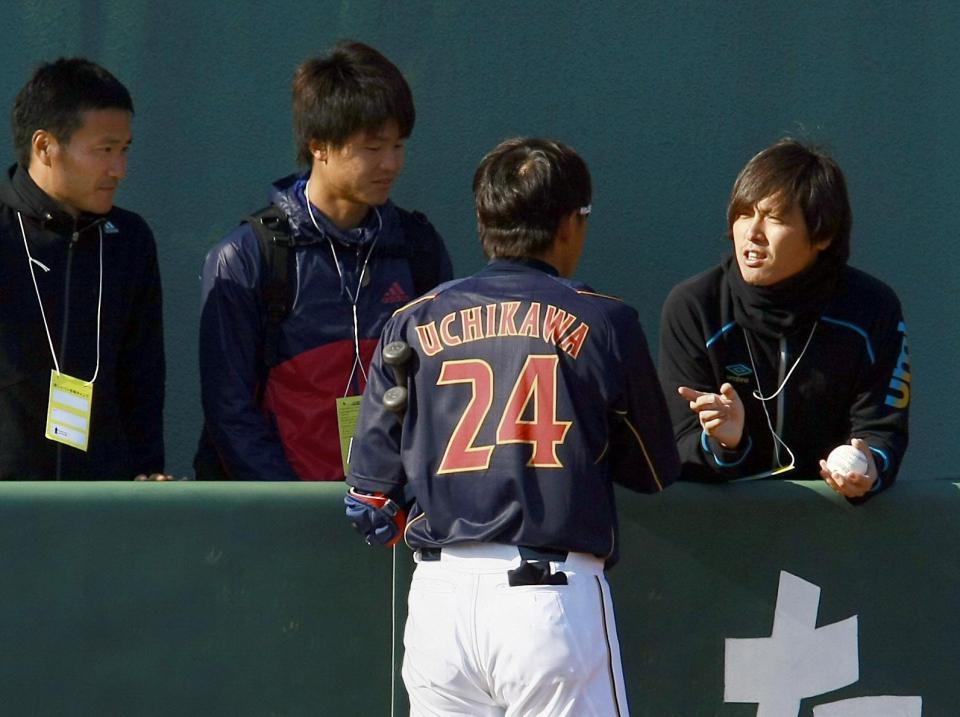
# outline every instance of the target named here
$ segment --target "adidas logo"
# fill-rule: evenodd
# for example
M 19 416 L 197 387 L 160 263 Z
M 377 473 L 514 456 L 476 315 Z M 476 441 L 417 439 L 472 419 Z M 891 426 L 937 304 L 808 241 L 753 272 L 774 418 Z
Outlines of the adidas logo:
M 115 234 L 119 233 L 119 229 L 110 221 L 108 219 L 103 226 L 103 232 L 107 234 Z
M 382 303 L 387 304 L 405 303 L 411 299 L 408 294 L 398 282 L 394 282 L 385 293 L 382 298 Z

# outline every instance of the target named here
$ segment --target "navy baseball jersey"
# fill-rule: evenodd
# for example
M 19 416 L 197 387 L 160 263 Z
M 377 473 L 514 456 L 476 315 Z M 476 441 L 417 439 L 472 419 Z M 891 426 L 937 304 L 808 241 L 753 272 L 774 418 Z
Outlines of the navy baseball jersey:
M 585 285 L 558 277 L 552 267 L 539 261 L 495 259 L 472 277 L 447 283 L 396 312 L 386 325 L 369 374 L 353 445 L 348 483 L 361 490 L 380 491 L 403 503 L 411 502 L 405 538 L 411 548 L 438 547 L 468 540 L 591 553 L 615 562 L 617 526 L 612 483 L 643 492 L 658 492 L 679 477 L 679 462 L 667 409 L 636 311 L 618 299 L 593 292 Z M 402 420 L 382 406 L 383 393 L 398 382 L 393 368 L 382 361 L 381 347 L 399 339 L 409 344 L 415 352 L 406 369 L 408 404 Z

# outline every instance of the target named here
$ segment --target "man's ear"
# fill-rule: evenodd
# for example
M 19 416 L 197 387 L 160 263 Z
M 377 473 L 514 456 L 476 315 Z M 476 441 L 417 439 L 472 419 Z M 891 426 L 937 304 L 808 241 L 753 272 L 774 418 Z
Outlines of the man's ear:
M 825 250 L 832 244 L 833 238 L 832 236 L 814 241 L 813 245 L 819 253 Z
M 49 167 L 52 162 L 52 154 L 58 144 L 56 139 L 51 133 L 46 130 L 41 129 L 35 131 L 31 139 L 31 155 L 36 158 L 42 164 Z
M 326 162 L 328 151 L 328 147 L 327 143 L 320 142 L 316 140 L 310 140 L 308 147 L 311 155 L 317 161 Z
M 561 276 L 568 277 L 572 276 L 579 261 L 583 246 L 584 230 L 582 223 L 586 220 L 578 212 L 574 211 L 561 218 L 548 253 L 547 252 L 545 260 L 556 268 Z
M 558 243 L 562 242 L 564 243 L 569 242 L 576 233 L 577 223 L 580 219 L 579 215 L 575 211 L 563 216 L 560 220 L 557 231 L 556 240 Z

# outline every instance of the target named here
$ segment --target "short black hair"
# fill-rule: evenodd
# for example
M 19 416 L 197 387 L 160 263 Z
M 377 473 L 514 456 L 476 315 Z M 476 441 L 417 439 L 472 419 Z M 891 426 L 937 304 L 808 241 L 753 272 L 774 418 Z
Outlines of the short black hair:
M 293 82 L 293 121 L 298 163 L 311 164 L 310 142 L 314 140 L 329 144 L 335 148 L 343 146 L 351 135 L 363 130 L 375 132 L 391 120 L 397 121 L 401 138 L 410 137 L 415 121 L 415 111 L 410 87 L 397 67 L 374 48 L 359 42 L 343 41 L 338 44 L 329 55 L 307 59 L 296 70 Z
M 83 125 L 82 113 L 89 110 L 120 109 L 133 113 L 133 103 L 127 88 L 102 66 L 84 58 L 61 58 L 56 61 L 40 65 L 16 97 L 11 114 L 11 122 L 14 147 L 19 163 L 25 167 L 29 166 L 33 133 L 40 129 L 50 132 L 62 143 L 68 143 L 72 134 Z
M 821 149 L 804 144 L 792 138 L 785 138 L 755 155 L 742 170 L 735 181 L 728 206 L 727 219 L 728 236 L 732 239 L 732 226 L 737 217 L 766 197 L 776 197 L 788 207 L 798 205 L 803 214 L 811 243 L 833 239 L 822 255 L 838 263 L 846 263 L 849 257 L 852 214 L 844 175 L 836 162 Z
M 484 157 L 474 174 L 473 187 L 480 239 L 486 256 L 522 257 L 539 255 L 551 247 L 562 218 L 591 203 L 592 192 L 591 179 L 586 163 L 573 149 L 559 142 L 534 138 L 513 138 L 501 143 Z

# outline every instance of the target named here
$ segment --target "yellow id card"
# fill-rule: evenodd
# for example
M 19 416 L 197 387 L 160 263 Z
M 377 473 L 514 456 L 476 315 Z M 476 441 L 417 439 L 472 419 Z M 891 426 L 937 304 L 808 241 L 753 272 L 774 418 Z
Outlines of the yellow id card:
M 355 429 L 358 419 L 362 396 L 351 396 L 336 399 L 336 404 L 341 453 L 344 475 L 349 471 L 350 454 Z
M 86 452 L 88 445 L 92 400 L 93 384 L 52 370 L 51 377 L 45 433 L 46 438 Z

